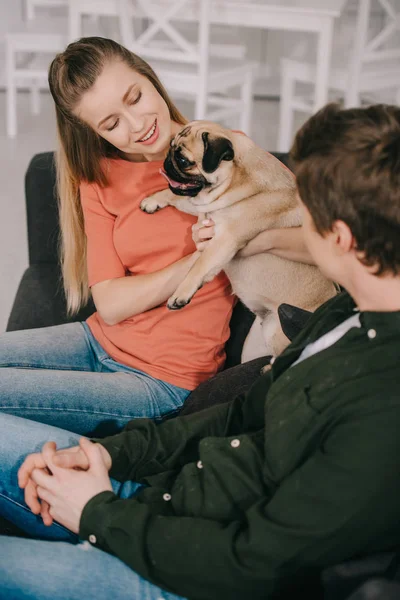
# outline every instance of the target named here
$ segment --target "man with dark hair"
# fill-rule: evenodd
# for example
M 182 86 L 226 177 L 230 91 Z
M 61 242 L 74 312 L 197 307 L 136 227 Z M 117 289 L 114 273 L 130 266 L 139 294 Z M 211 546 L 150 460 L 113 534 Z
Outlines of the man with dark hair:
M 248 394 L 193 415 L 171 419 L 159 425 L 148 419 L 133 420 L 121 434 L 62 451 L 47 443 L 41 453 L 28 456 L 19 471 L 19 482 L 25 489 L 25 501 L 50 524 L 53 518 L 92 545 L 91 552 L 82 552 L 64 543 L 51 553 L 52 542 L 1 538 L 0 580 L 18 597 L 34 597 L 35 574 L 45 559 L 46 573 L 40 584 L 41 598 L 60 597 L 64 580 L 58 564 L 74 575 L 68 579 L 68 599 L 80 598 L 83 582 L 76 576 L 78 564 L 93 597 L 119 597 L 101 574 L 118 578 L 118 584 L 134 591 L 144 579 L 154 584 L 132 597 L 207 600 L 258 600 L 280 597 L 293 587 L 307 595 L 304 586 L 316 579 L 323 568 L 347 559 L 393 548 L 400 542 L 400 180 L 400 109 L 384 106 L 342 111 L 331 104 L 312 117 L 298 133 L 291 153 L 297 177 L 305 240 L 311 255 L 322 271 L 347 290 L 317 310 L 298 337 L 274 362 L 271 371 L 257 380 Z M 71 434 L 37 424 L 0 414 L 0 460 L 6 476 L 0 509 L 22 527 L 40 537 L 44 531 L 32 526 L 13 477 L 20 456 L 47 439 L 55 439 L 60 446 L 71 444 Z M 47 538 L 72 539 L 72 533 L 50 526 Z M 133 495 L 132 481 L 144 484 Z M 9 556 L 19 556 L 15 568 Z

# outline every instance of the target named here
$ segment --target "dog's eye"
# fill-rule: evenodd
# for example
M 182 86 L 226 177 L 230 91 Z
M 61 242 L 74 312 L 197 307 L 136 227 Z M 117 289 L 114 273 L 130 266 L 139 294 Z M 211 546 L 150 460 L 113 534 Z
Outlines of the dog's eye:
M 194 165 L 194 163 L 188 160 L 183 154 L 179 153 L 177 153 L 176 157 L 176 161 L 179 166 L 180 167 L 184 169 Z

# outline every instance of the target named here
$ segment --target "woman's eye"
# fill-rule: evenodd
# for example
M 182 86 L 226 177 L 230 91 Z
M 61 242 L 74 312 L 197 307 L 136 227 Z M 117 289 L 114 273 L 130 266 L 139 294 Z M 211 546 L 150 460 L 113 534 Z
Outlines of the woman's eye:
M 117 119 L 113 125 L 109 128 L 107 128 L 107 131 L 111 131 L 115 129 L 118 125 L 119 123 L 119 119 Z
M 129 104 L 132 105 L 137 104 L 141 98 L 142 97 L 142 93 L 140 91 L 138 95 L 135 99 L 131 100 Z

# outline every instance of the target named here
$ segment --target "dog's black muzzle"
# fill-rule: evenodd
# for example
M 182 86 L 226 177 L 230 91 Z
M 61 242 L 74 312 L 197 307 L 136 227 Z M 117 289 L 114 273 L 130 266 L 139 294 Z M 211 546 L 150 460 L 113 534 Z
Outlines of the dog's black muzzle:
M 205 178 L 201 175 L 193 175 L 182 173 L 177 164 L 174 154 L 174 148 L 171 148 L 168 153 L 163 165 L 165 173 L 170 181 L 169 186 L 170 190 L 176 195 L 194 197 L 208 185 L 209 185 Z

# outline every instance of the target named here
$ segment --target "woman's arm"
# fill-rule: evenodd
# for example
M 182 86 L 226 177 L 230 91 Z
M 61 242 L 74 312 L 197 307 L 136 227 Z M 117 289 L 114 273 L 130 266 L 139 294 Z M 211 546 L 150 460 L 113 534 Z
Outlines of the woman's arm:
M 264 231 L 251 240 L 238 254 L 238 256 L 245 257 L 251 256 L 263 252 L 269 252 L 275 255 L 291 260 L 308 264 L 315 264 L 311 256 L 308 251 L 304 241 L 301 227 L 290 227 L 292 228 L 273 229 Z
M 158 306 L 167 300 L 184 278 L 198 257 L 198 253 L 190 254 L 160 270 L 153 273 L 133 276 L 126 275 L 126 267 L 122 262 L 114 243 L 114 230 L 116 216 L 108 211 L 103 205 L 100 199 L 97 187 L 92 184 L 82 183 L 80 187 L 80 195 L 84 217 L 85 231 L 87 239 L 87 263 L 89 284 L 98 313 L 108 325 L 114 325 L 126 319 Z
M 195 252 L 160 270 L 150 274 L 120 277 L 103 281 L 92 286 L 91 290 L 96 309 L 104 321 L 109 325 L 114 325 L 128 318 L 146 311 L 158 306 L 167 300 L 188 273 L 191 267 L 197 259 L 199 253 Z

